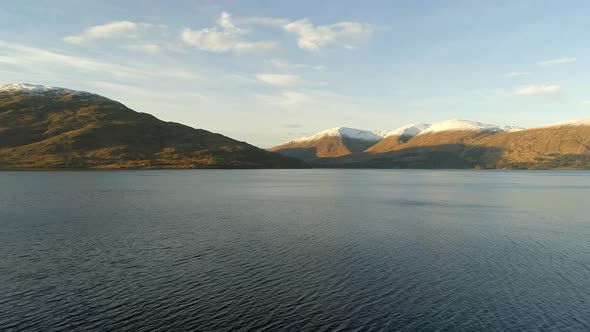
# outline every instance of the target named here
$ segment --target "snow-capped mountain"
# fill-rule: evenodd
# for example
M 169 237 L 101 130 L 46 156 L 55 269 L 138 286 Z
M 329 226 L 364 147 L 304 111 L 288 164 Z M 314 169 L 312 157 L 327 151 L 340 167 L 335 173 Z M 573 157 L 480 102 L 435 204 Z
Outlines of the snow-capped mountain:
M 378 153 L 392 150 L 397 146 L 404 144 L 409 140 L 431 127 L 431 124 L 421 123 L 416 123 L 412 124 L 406 125 L 394 130 L 387 131 L 387 135 L 385 135 L 384 139 L 380 141 L 371 147 L 366 150 L 366 152 L 371 153 Z
M 372 131 L 350 128 L 346 127 L 338 127 L 325 130 L 313 135 L 296 139 L 289 142 L 304 142 L 317 140 L 326 137 L 339 137 L 352 139 L 359 140 L 376 142 L 380 140 L 384 137 L 385 133 L 384 132 Z
M 387 132 L 372 131 L 343 127 L 339 127 L 322 131 L 316 134 L 292 140 L 278 146 L 271 148 L 270 151 L 277 151 L 289 156 L 295 157 L 307 160 L 318 158 L 326 158 L 339 157 L 361 152 L 383 139 Z
M 270 150 L 309 160 L 315 158 L 339 157 L 365 151 L 370 152 L 384 152 L 392 150 L 418 136 L 444 132 L 467 132 L 471 133 L 484 132 L 500 132 L 511 130 L 517 127 L 506 127 L 466 120 L 451 120 L 433 124 L 423 123 L 415 123 L 406 125 L 393 130 L 377 131 L 341 127 L 325 130 L 313 135 L 295 139 L 270 149 Z
M 64 88 L 26 84 L 0 84 L 0 167 L 238 167 L 304 167 L 300 161 L 261 151 L 252 146 L 207 132 L 172 123 L 164 123 L 149 115 L 136 113 L 119 103 L 96 94 Z M 348 167 L 443 168 L 483 167 L 498 168 L 590 168 L 590 118 L 556 123 L 529 129 L 491 124 L 467 120 L 451 120 L 431 124 L 414 123 L 391 130 L 379 131 L 341 127 L 325 130 L 313 135 L 295 139 L 270 149 L 284 155 L 298 158 L 323 167 L 344 166 Z M 75 146 L 77 150 L 61 153 L 64 146 Z M 167 156 L 170 147 L 176 154 Z M 50 114 L 55 121 L 45 121 Z M 227 146 L 237 147 L 228 153 Z M 190 145 L 187 149 L 187 137 L 191 137 Z
M 275 151 L 307 160 L 313 163 L 316 159 L 324 167 L 339 163 L 352 163 L 356 165 L 374 165 L 372 167 L 383 167 L 392 156 L 403 156 L 403 162 L 398 159 L 392 165 L 407 167 L 462 167 L 480 163 L 488 165 L 496 165 L 500 162 L 515 163 L 525 163 L 517 165 L 537 165 L 539 161 L 567 155 L 563 162 L 546 161 L 547 165 L 562 165 L 566 167 L 575 161 L 575 167 L 583 166 L 587 157 L 590 168 L 590 119 L 585 119 L 562 122 L 536 128 L 526 129 L 521 127 L 497 125 L 467 120 L 457 119 L 430 124 L 422 123 L 406 125 L 394 130 L 381 131 L 359 130 L 347 131 L 340 128 L 325 131 L 272 148 Z
M 394 130 L 388 131 L 387 131 L 385 136 L 383 137 L 394 136 L 408 137 L 413 137 L 424 131 L 431 127 L 431 124 L 421 123 L 416 123 L 412 124 L 406 125 Z
M 0 84 L 0 93 L 12 93 L 10 94 L 24 93 L 30 95 L 37 96 L 49 94 L 61 94 L 68 93 L 82 95 L 94 95 L 88 92 L 82 91 L 73 90 L 65 88 L 48 86 L 42 85 L 36 85 L 24 83 L 19 84 Z

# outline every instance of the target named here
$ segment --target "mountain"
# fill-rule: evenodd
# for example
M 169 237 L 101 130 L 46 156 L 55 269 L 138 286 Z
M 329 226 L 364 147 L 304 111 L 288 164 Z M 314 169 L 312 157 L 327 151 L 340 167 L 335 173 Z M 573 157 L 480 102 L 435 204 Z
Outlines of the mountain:
M 417 135 L 431 127 L 431 124 L 419 123 L 404 126 L 392 131 L 388 131 L 384 138 L 380 141 L 366 150 L 364 151 L 371 153 L 380 153 L 393 150 L 397 147 L 404 144 Z
M 536 128 L 526 129 L 518 127 L 500 126 L 465 120 L 452 120 L 433 124 L 412 124 L 389 132 L 384 138 L 362 152 L 352 152 L 336 157 L 326 157 L 306 160 L 319 167 L 356 167 L 389 168 L 515 168 L 521 169 L 538 168 L 546 169 L 559 168 L 590 168 L 590 120 L 581 120 L 565 122 Z M 281 149 L 274 150 L 283 153 Z
M 246 143 L 200 129 L 196 129 L 177 123 L 162 121 L 149 114 L 136 112 L 116 101 L 91 93 L 61 88 L 24 84 L 0 85 L 0 168 L 285 168 L 296 168 L 307 167 L 302 161 L 263 150 Z
M 339 157 L 362 152 L 376 143 L 382 140 L 387 133 L 383 132 L 369 131 L 343 127 L 325 130 L 314 135 L 293 140 L 268 150 L 278 152 L 284 155 L 307 160 L 313 160 L 317 158 L 328 158 Z
M 502 157 L 499 163 L 501 167 L 516 168 L 590 168 L 590 119 L 565 122 L 524 130 L 505 132 L 483 138 L 472 143 L 483 148 L 493 148 L 502 150 Z

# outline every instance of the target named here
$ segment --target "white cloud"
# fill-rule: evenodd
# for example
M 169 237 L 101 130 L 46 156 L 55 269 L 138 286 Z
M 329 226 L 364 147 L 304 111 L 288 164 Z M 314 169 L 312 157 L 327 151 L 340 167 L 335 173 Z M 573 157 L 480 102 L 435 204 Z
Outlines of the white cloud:
M 528 72 L 512 72 L 505 74 L 504 77 L 510 78 L 523 77 L 528 76 L 532 73 Z
M 316 51 L 323 47 L 330 45 L 338 45 L 347 49 L 353 49 L 357 47 L 353 44 L 370 37 L 374 31 L 374 27 L 369 24 L 349 21 L 345 21 L 327 25 L 315 25 L 308 19 L 303 19 L 292 21 L 283 18 L 261 17 L 252 17 L 238 20 L 243 24 L 258 25 L 269 26 L 279 28 L 296 35 L 298 46 L 303 49 L 311 51 Z
M 565 58 L 552 59 L 544 61 L 538 63 L 539 66 L 543 66 L 544 67 L 558 65 L 572 63 L 576 61 L 577 59 L 574 57 L 563 57 Z
M 277 44 L 273 42 L 267 41 L 248 42 L 238 41 L 234 33 L 226 31 L 219 31 L 216 29 L 210 29 L 192 30 L 188 28 L 185 28 L 181 35 L 183 42 L 189 45 L 197 48 L 203 50 L 220 53 L 225 52 L 248 53 L 259 53 L 269 51 L 277 48 Z
M 339 45 L 348 48 L 353 48 L 352 44 L 360 40 L 365 39 L 371 36 L 374 30 L 371 25 L 355 22 L 341 22 L 329 25 L 315 26 L 307 19 L 303 19 L 287 23 L 283 28 L 287 31 L 296 35 L 297 39 L 297 43 L 300 48 L 310 51 L 316 51 L 323 47 L 330 45 Z
M 271 85 L 282 86 L 286 86 L 291 85 L 299 81 L 299 77 L 295 75 L 272 74 L 260 74 L 255 77 L 260 81 Z
M 170 42 L 169 30 L 168 26 L 162 24 L 136 23 L 128 21 L 119 21 L 91 27 L 86 29 L 82 34 L 64 37 L 63 41 L 70 44 L 82 45 L 97 41 L 112 40 L 116 40 L 116 44 L 112 44 L 109 46 L 147 54 L 154 54 L 159 53 L 165 50 L 173 50 L 178 49 L 174 42 Z
M 155 54 L 160 53 L 162 49 L 160 45 L 148 43 L 143 43 L 145 44 L 137 44 L 127 45 L 125 48 L 129 50 L 144 53 L 151 54 Z
M 199 29 L 201 30 L 193 30 L 189 28 L 185 28 L 181 34 L 182 41 L 186 44 L 202 50 L 220 53 L 224 52 L 245 53 L 259 53 L 264 52 L 278 48 L 277 43 L 270 41 L 245 41 L 241 40 L 241 36 L 247 33 L 247 31 L 236 28 L 229 14 L 224 11 L 217 21 L 218 27 Z
M 523 87 L 516 91 L 513 95 L 518 96 L 529 96 L 550 95 L 554 95 L 560 93 L 561 89 L 560 85 L 532 85 Z
M 242 18 L 238 20 L 240 24 L 255 25 L 263 25 L 276 27 L 281 28 L 290 22 L 289 20 L 281 18 L 263 17 L 251 17 L 247 18 Z
M 102 39 L 106 39 L 115 37 L 119 37 L 128 33 L 138 30 L 139 24 L 133 22 L 127 21 L 118 21 L 100 25 L 94 26 L 87 29 L 82 33 L 78 35 L 74 35 L 65 37 L 63 39 L 64 42 L 72 44 L 82 44 L 90 41 Z
M 230 15 L 226 12 L 222 12 L 221 16 L 220 17 L 217 21 L 217 24 L 221 26 L 223 28 L 229 30 L 235 29 L 235 27 L 233 23 Z

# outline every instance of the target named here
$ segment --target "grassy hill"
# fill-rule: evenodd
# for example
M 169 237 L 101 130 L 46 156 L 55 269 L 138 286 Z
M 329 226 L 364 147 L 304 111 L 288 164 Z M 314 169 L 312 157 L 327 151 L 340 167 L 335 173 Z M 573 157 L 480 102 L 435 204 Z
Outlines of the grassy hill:
M 0 92 L 0 168 L 228 168 L 296 168 L 307 167 L 302 161 L 260 149 L 244 142 L 237 141 L 222 135 L 176 123 L 162 121 L 149 114 L 135 112 L 120 103 L 98 95 L 62 89 L 35 93 L 17 90 Z

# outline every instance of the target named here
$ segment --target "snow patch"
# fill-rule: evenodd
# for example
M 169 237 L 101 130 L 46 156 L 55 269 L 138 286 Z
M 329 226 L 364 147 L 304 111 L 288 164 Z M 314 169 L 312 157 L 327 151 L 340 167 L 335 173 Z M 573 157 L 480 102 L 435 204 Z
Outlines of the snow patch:
M 390 136 L 394 136 L 413 137 L 417 135 L 423 131 L 431 127 L 431 124 L 421 123 L 413 123 L 415 124 L 411 124 L 403 126 L 397 129 L 384 132 L 384 137 Z
M 297 143 L 318 140 L 325 137 L 342 137 L 373 142 L 380 142 L 384 137 L 393 136 L 413 137 L 421 134 L 448 131 L 481 131 L 498 132 L 523 130 L 525 128 L 509 126 L 500 126 L 472 121 L 466 120 L 451 120 L 432 124 L 422 123 L 415 123 L 403 126 L 395 130 L 379 131 L 373 131 L 342 127 L 329 129 L 310 136 L 299 138 L 286 143 Z
M 435 133 L 449 131 L 476 131 L 497 132 L 512 131 L 521 130 L 524 128 L 509 126 L 500 126 L 491 124 L 487 124 L 479 122 L 467 120 L 451 120 L 433 124 L 428 128 L 420 132 L 419 135 L 431 133 Z
M 42 85 L 36 85 L 30 84 L 23 83 L 19 84 L 0 84 L 0 93 L 24 93 L 37 96 L 40 95 L 53 94 L 57 94 L 70 93 L 82 95 L 83 94 L 92 95 L 91 93 L 80 91 L 73 90 L 59 87 L 55 87 Z
M 293 140 L 288 143 L 300 142 L 304 142 L 316 140 L 326 137 L 340 137 L 361 140 L 373 142 L 377 142 L 383 139 L 383 132 L 370 131 L 358 129 L 343 127 L 339 127 L 326 130 L 313 135 Z

